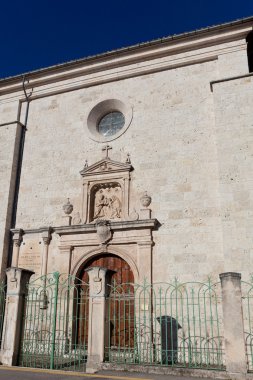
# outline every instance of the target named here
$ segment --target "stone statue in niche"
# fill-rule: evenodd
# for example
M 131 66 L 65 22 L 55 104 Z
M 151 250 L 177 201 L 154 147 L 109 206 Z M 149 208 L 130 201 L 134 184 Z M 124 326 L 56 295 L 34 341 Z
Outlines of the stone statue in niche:
M 110 185 L 106 187 L 100 187 L 95 194 L 94 201 L 94 214 L 93 219 L 120 219 L 122 214 L 122 192 L 120 186 Z

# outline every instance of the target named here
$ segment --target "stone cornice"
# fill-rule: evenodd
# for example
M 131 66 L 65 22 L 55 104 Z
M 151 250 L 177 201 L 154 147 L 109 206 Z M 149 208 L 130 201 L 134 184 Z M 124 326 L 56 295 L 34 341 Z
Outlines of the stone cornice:
M 87 167 L 80 171 L 81 176 L 83 177 L 87 177 L 107 174 L 116 173 L 126 172 L 130 172 L 133 168 L 130 164 L 120 162 L 112 160 L 109 158 L 105 158 Z M 101 169 L 102 165 L 106 167 L 105 169 Z M 107 169 L 107 165 L 108 167 L 109 165 L 110 169 Z
M 27 89 L 33 89 L 33 94 L 30 99 L 31 100 L 43 95 L 36 93 L 38 90 L 52 93 L 57 90 L 49 84 L 60 82 L 57 91 L 65 91 L 77 88 L 81 85 L 79 77 L 84 76 L 82 87 L 89 86 L 147 73 L 164 70 L 170 68 L 216 59 L 218 54 L 222 54 L 222 51 L 227 52 L 227 49 L 219 46 L 222 44 L 234 41 L 234 50 L 236 47 L 236 41 L 243 39 L 252 29 L 252 18 L 247 21 L 226 25 L 222 27 L 205 29 L 205 31 L 194 32 L 177 37 L 166 38 L 158 43 L 142 44 L 137 47 L 125 49 L 96 57 L 72 62 L 29 73 L 25 77 L 30 81 L 26 86 Z M 12 77 L 0 81 L 0 94 L 7 94 L 13 92 L 20 92 L 19 97 L 22 98 L 22 76 Z M 189 52 L 185 56 L 173 60 L 173 56 Z M 194 50 L 203 49 L 203 53 L 198 52 L 194 54 Z M 166 57 L 170 58 L 166 61 L 160 61 Z M 42 89 L 43 86 L 47 86 L 47 89 Z M 73 78 L 77 81 L 73 84 Z
M 110 222 L 110 227 L 112 231 L 122 230 L 139 229 L 149 229 L 153 230 L 159 228 L 159 223 L 157 219 L 145 219 L 147 220 L 128 221 L 124 221 Z M 82 234 L 89 233 L 96 233 L 97 231 L 96 226 L 93 222 L 89 224 L 76 225 L 68 226 L 50 227 L 51 233 L 55 232 L 60 235 Z M 49 227 L 42 227 L 38 228 L 32 229 L 27 229 L 23 230 L 23 235 L 27 234 L 40 233 L 44 233 L 48 231 Z M 13 234 L 17 233 L 20 229 L 10 229 Z

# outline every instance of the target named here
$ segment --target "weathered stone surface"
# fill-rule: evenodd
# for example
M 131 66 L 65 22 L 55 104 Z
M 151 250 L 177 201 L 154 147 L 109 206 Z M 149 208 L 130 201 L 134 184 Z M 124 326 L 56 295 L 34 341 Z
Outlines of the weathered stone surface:
M 5 365 L 17 365 L 19 352 L 21 335 L 22 331 L 22 324 L 19 322 L 22 321 L 24 307 L 25 297 L 27 294 L 27 284 L 33 272 L 28 270 L 17 268 L 10 267 L 6 270 L 7 278 L 7 283 L 6 306 L 4 322 L 3 326 L 3 330 L 1 350 L 1 363 Z
M 8 260 L 15 266 L 33 269 L 37 277 L 55 271 L 76 276 L 89 260 L 104 253 L 116 255 L 125 260 L 132 270 L 135 282 L 169 282 L 176 276 L 182 281 L 205 281 L 210 276 L 217 281 L 219 273 L 226 271 L 240 272 L 247 280 L 252 268 L 253 250 L 253 130 L 252 115 L 253 93 L 253 76 L 248 73 L 246 36 L 252 29 L 252 19 L 237 24 L 194 34 L 117 53 L 30 75 L 28 87 L 30 105 L 28 110 L 20 78 L 0 82 L 0 277 L 4 275 Z M 231 377 L 246 373 L 241 314 L 241 296 L 237 285 L 231 280 L 228 284 L 223 278 L 223 313 L 226 318 L 233 314 L 231 324 L 224 323 L 228 368 Z M 103 287 L 100 302 L 90 302 L 90 336 L 88 369 L 93 372 L 103 359 L 103 334 L 105 308 Z M 15 338 L 15 322 L 20 314 L 20 295 L 7 294 L 8 307 L 5 331 L 11 331 L 11 341 L 4 340 L 2 357 L 7 364 L 16 363 L 19 331 Z M 126 124 L 117 134 L 102 136 L 96 128 L 104 114 L 98 112 L 112 112 L 115 108 L 124 114 Z M 240 347 L 240 356 L 228 345 L 238 339 Z M 99 228 L 97 219 L 102 219 L 107 228 Z M 21 144 L 21 131 L 25 131 L 24 150 Z M 10 227 L 13 233 L 13 248 L 10 243 Z M 91 292 L 95 291 L 93 279 L 91 275 Z M 23 157 L 19 172 L 17 162 Z M 142 199 L 145 191 L 151 198 Z M 63 207 L 69 197 L 71 204 Z
M 222 306 L 223 312 L 224 334 L 225 345 L 226 365 L 226 369 L 231 375 L 242 374 L 246 375 L 247 371 L 246 360 L 246 350 L 244 333 L 243 318 L 242 307 L 241 276 L 239 273 L 228 272 L 220 274 L 222 290 Z
M 131 210 L 135 209 L 139 219 L 150 217 L 150 210 L 140 211 L 140 198 L 146 190 L 151 197 L 152 218 L 159 220 L 160 228 L 152 232 L 152 275 L 154 281 L 164 281 L 177 276 L 186 281 L 195 278 L 203 280 L 209 275 L 217 276 L 225 270 L 239 270 L 247 277 L 252 257 L 253 189 L 251 181 L 252 166 L 252 119 L 253 81 L 252 76 L 236 78 L 248 74 L 245 36 L 253 28 L 249 21 L 233 28 L 227 27 L 216 32 L 196 35 L 190 39 L 173 41 L 149 47 L 144 51 L 130 51 L 124 56 L 103 57 L 99 62 L 85 62 L 77 68 L 70 65 L 60 72 L 47 72 L 35 79 L 29 79 L 32 90 L 24 150 L 15 228 L 38 229 L 42 226 L 54 226 L 88 223 L 93 221 L 96 210 L 91 215 L 85 199 L 89 185 L 79 173 L 85 165 L 84 172 L 105 157 L 102 141 L 91 139 L 88 123 L 89 115 L 96 105 L 108 101 L 116 105 L 118 100 L 125 106 L 129 120 L 129 127 L 119 137 L 111 140 L 108 156 L 113 161 L 123 163 L 130 158 L 133 169 L 130 174 L 128 187 L 124 187 L 128 176 L 107 176 L 105 181 L 121 179 L 119 205 L 110 215 L 128 220 Z M 6 266 L 18 142 L 18 125 L 0 127 L 1 138 L 0 225 L 2 268 Z M 0 101 L 1 123 L 13 122 L 19 114 L 20 123 L 25 121 L 26 102 L 22 103 L 18 114 L 19 99 L 24 98 L 21 81 L 17 80 L 14 84 L 2 83 Z M 60 270 L 67 272 L 73 265 L 61 257 L 70 251 L 61 246 L 60 237 L 55 233 L 48 247 L 47 271 Z M 113 234 L 112 245 L 116 255 L 128 241 L 124 248 L 139 270 L 139 246 L 136 240 L 141 240 L 140 231 L 136 230 L 137 239 L 131 238 L 126 230 Z M 71 199 L 76 217 L 64 219 L 62 207 L 67 198 Z M 98 248 L 92 238 L 83 247 L 83 252 Z M 35 268 L 38 273 L 39 254 L 44 255 L 40 245 L 40 250 L 36 250 Z M 75 247 L 71 239 L 68 243 L 74 258 L 80 245 Z M 26 265 L 24 259 L 26 254 L 21 246 L 20 265 Z M 94 173 L 93 180 L 99 182 L 99 174 Z M 97 190 L 104 189 L 105 182 L 101 182 Z M 39 245 L 40 235 L 35 240 Z M 230 77 L 229 81 L 221 81 Z

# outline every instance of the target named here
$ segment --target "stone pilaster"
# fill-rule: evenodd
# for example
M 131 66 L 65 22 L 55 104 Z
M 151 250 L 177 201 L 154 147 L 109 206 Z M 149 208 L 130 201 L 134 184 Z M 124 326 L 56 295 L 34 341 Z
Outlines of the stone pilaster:
M 7 284 L 6 305 L 2 339 L 1 359 L 2 365 L 17 365 L 18 355 L 20 348 L 20 344 L 22 329 L 25 296 L 27 295 L 27 284 L 31 276 L 35 272 L 23 269 L 10 267 L 6 270 L 7 280 Z
M 12 267 L 18 267 L 18 263 L 19 257 L 20 246 L 22 242 L 23 238 L 23 230 L 21 229 L 17 230 L 16 230 L 13 235 L 13 250 L 12 263 Z
M 153 242 L 150 240 L 147 240 L 143 241 L 139 241 L 138 244 L 138 261 L 139 275 L 139 279 L 138 283 L 143 284 L 144 280 L 148 282 L 147 283 L 151 284 L 152 282 L 152 250 Z
M 42 275 L 45 276 L 46 276 L 47 272 L 48 254 L 49 245 L 51 240 L 51 236 L 52 230 L 49 226 L 48 230 L 47 230 L 42 233 L 43 247 L 43 252 L 42 269 Z
M 226 366 L 226 370 L 230 373 L 232 377 L 238 377 L 238 375 L 246 375 L 247 371 L 246 358 L 246 354 L 244 334 L 241 286 L 241 275 L 238 273 L 228 272 L 220 274 L 221 285 L 222 289 L 222 304 L 223 314 L 224 332 L 225 348 Z
M 90 297 L 89 300 L 89 315 L 88 338 L 88 357 L 86 369 L 86 372 L 92 373 L 96 372 L 99 368 L 104 359 L 105 346 L 107 342 L 105 342 L 106 330 L 106 314 L 107 270 L 106 268 L 96 267 L 92 267 L 87 270 L 89 277 L 89 282 L 90 286 L 89 293 Z
M 66 259 L 68 262 L 68 274 L 70 274 L 71 270 L 72 254 L 74 247 L 71 245 L 66 245 L 62 246 L 59 246 L 59 252 L 64 255 L 63 258 L 66 264 Z

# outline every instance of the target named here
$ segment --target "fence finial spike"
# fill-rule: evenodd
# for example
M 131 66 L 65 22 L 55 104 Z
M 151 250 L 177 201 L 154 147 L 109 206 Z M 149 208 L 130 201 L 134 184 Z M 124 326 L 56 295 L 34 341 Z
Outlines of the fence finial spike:
M 178 278 L 176 275 L 174 278 L 174 285 L 176 289 L 180 287 L 180 283 Z

